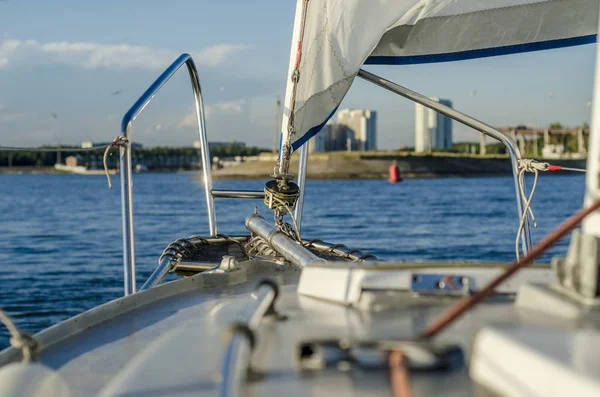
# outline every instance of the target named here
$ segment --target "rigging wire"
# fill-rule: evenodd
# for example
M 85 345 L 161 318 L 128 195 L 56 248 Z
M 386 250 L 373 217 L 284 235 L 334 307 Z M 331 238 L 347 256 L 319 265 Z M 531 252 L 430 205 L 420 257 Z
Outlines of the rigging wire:
M 296 56 L 293 71 L 291 77 L 292 86 L 291 89 L 288 122 L 287 130 L 290 138 L 296 133 L 295 128 L 295 118 L 296 96 L 300 74 L 300 69 L 303 51 L 303 45 L 307 16 L 307 12 L 309 0 L 303 0 L 302 9 L 300 29 L 297 44 Z M 289 169 L 289 163 L 293 150 L 290 141 L 284 145 L 281 146 L 279 163 L 275 174 L 287 174 Z
M 555 228 L 552 232 L 548 234 L 533 247 L 530 252 L 521 259 L 515 262 L 483 288 L 474 294 L 459 301 L 432 321 L 420 334 L 420 339 L 428 339 L 434 337 L 469 310 L 493 293 L 496 287 L 505 281 L 513 275 L 519 270 L 529 265 L 537 258 L 574 228 L 586 217 L 600 207 L 600 198 L 589 206 L 578 211 Z
M 563 170 L 565 171 L 580 172 L 584 173 L 588 171 L 585 169 L 578 168 L 566 167 L 555 165 L 548 165 L 547 171 L 559 171 Z

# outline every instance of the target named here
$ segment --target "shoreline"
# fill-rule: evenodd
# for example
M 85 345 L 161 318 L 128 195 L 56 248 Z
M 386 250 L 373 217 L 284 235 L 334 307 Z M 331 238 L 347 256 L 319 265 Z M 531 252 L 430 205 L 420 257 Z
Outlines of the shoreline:
M 331 180 L 336 179 L 387 179 L 389 166 L 396 160 L 402 179 L 424 178 L 422 179 L 513 175 L 512 165 L 507 155 L 492 155 L 484 156 L 449 153 L 434 153 L 426 155 L 418 155 L 411 153 L 372 152 L 335 152 L 331 153 L 312 153 L 309 157 L 307 175 L 309 179 Z M 213 179 L 232 179 L 265 180 L 270 179 L 277 159 L 271 154 L 261 156 L 257 160 L 243 162 L 233 166 L 212 170 Z M 19 166 L 21 167 L 0 167 L 0 174 L 58 174 L 67 175 L 73 173 L 57 170 L 53 167 Z M 537 159 L 556 165 L 575 168 L 586 168 L 586 159 Z M 195 179 L 202 179 L 202 170 L 168 169 L 156 169 L 148 172 L 155 173 L 179 173 L 192 174 Z M 290 165 L 291 174 L 296 174 L 298 167 L 298 156 L 294 155 Z M 539 175 L 565 174 L 573 172 L 558 171 L 549 173 L 543 172 Z M 94 172 L 73 175 L 104 175 L 104 172 Z
M 351 153 L 341 152 L 334 153 L 314 153 L 309 156 L 307 174 L 307 178 L 327 180 L 336 179 L 387 179 L 389 166 L 395 161 L 400 169 L 400 175 L 402 179 L 460 177 L 499 176 L 513 174 L 512 163 L 507 155 L 494 155 L 484 156 L 449 153 L 434 153 L 426 155 L 416 155 L 412 153 L 367 152 L 363 153 L 355 152 Z M 213 171 L 213 179 L 270 179 L 276 159 L 272 159 L 266 158 L 257 161 L 247 162 Z M 555 165 L 576 168 L 586 168 L 586 159 L 569 159 L 555 160 L 537 159 Z M 298 156 L 293 156 L 290 166 L 290 172 L 295 175 L 298 169 Z M 543 172 L 539 175 L 573 173 L 565 171 Z
M 80 173 L 58 170 L 53 167 L 22 166 L 21 166 L 19 167 L 0 167 L 0 175 L 5 174 L 15 175 L 30 174 L 44 174 L 51 175 L 49 174 L 72 175 L 95 176 L 101 175 L 105 177 L 105 173 L 103 169 L 98 169 L 90 170 L 90 172 Z M 179 173 L 200 174 L 203 170 L 181 170 L 162 169 L 158 170 L 154 170 L 141 173 Z M 110 174 L 113 176 L 119 174 L 114 172 L 114 169 L 110 169 Z M 134 170 L 133 174 L 137 174 Z

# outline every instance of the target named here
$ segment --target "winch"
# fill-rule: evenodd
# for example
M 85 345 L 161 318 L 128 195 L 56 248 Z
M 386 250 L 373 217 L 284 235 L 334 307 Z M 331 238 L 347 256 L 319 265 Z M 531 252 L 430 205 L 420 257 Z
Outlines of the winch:
M 267 207 L 272 210 L 277 210 L 279 207 L 286 206 L 291 210 L 295 208 L 300 192 L 298 185 L 287 179 L 274 179 L 267 182 L 264 188 L 265 197 L 264 202 Z
M 282 174 L 275 172 L 272 176 L 274 179 L 267 182 L 264 188 L 264 203 L 269 209 L 273 210 L 275 223 L 278 229 L 282 231 L 289 236 L 301 242 L 300 230 L 293 212 L 296 207 L 297 202 L 300 195 L 300 188 L 296 183 L 291 182 L 292 176 L 287 174 Z M 293 231 L 291 225 L 282 220 L 286 212 L 290 215 L 294 227 Z

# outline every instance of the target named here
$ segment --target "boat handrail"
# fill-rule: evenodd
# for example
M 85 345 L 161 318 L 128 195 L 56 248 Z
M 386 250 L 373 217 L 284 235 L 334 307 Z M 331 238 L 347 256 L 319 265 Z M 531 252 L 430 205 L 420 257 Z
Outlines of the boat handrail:
M 217 229 L 213 197 L 211 193 L 212 187 L 212 176 L 210 170 L 210 160 L 206 135 L 204 111 L 200 84 L 197 69 L 190 54 L 182 54 L 162 73 L 138 99 L 123 117 L 121 125 L 121 132 L 126 139 L 128 143 L 120 147 L 121 191 L 123 238 L 124 294 L 128 295 L 136 291 L 135 276 L 135 262 L 132 193 L 131 137 L 131 129 L 132 123 L 140 113 L 152 100 L 158 92 L 175 73 L 185 64 L 188 70 L 194 95 L 195 105 L 201 149 L 201 154 L 210 234 L 213 235 L 217 233 Z
M 203 172 L 203 179 L 207 209 L 209 231 L 211 236 L 216 236 L 218 232 L 215 209 L 214 198 L 241 198 L 260 199 L 264 198 L 264 191 L 232 190 L 223 190 L 213 189 L 212 172 L 205 120 L 203 101 L 198 71 L 191 55 L 184 53 L 177 58 L 149 87 L 138 99 L 126 113 L 121 121 L 121 130 L 125 143 L 120 146 L 121 203 L 122 211 L 123 246 L 124 286 L 125 296 L 136 292 L 135 275 L 135 261 L 132 193 L 131 128 L 133 122 L 152 100 L 158 92 L 183 65 L 187 67 L 194 95 L 195 106 Z M 299 186 L 303 190 L 304 182 Z
M 515 141 L 507 134 L 487 124 L 427 97 L 390 81 L 367 71 L 360 69 L 357 75 L 365 80 L 424 106 L 440 113 L 472 128 L 503 143 L 508 150 L 511 160 L 514 183 L 516 196 L 517 210 L 519 221 L 522 219 L 525 206 L 522 195 L 520 193 L 518 176 L 519 172 L 518 162 L 522 157 L 519 149 Z M 521 240 L 522 250 L 525 255 L 531 250 L 531 240 L 528 220 L 526 216 L 524 223 L 523 234 Z

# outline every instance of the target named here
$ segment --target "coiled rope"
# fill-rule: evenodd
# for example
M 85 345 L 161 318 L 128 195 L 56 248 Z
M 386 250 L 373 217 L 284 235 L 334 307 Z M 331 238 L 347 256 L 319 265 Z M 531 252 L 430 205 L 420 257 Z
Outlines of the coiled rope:
M 112 189 L 112 185 L 110 176 L 108 168 L 107 161 L 108 154 L 111 148 L 118 146 L 119 147 L 124 147 L 130 142 L 127 138 L 123 136 L 117 136 L 106 148 L 103 157 L 103 163 L 105 174 L 106 175 L 109 189 Z
M 515 242 L 516 259 L 519 260 L 520 256 L 519 242 L 523 232 L 528 215 L 530 216 L 533 226 L 537 228 L 537 225 L 533 211 L 531 207 L 531 202 L 537 186 L 538 177 L 540 171 L 547 171 L 549 167 L 549 163 L 540 162 L 533 159 L 520 159 L 517 163 L 519 171 L 518 178 L 519 190 L 522 201 L 524 203 L 523 210 L 519 225 Z M 525 187 L 525 172 L 530 172 L 534 173 L 534 179 L 532 187 L 528 197 L 526 196 Z
M 533 223 L 534 227 L 538 227 L 531 207 L 531 203 L 537 184 L 539 172 L 552 171 L 564 171 L 581 172 L 585 173 L 586 169 L 566 167 L 556 165 L 552 165 L 546 162 L 540 162 L 533 159 L 521 159 L 517 161 L 518 170 L 519 168 L 518 180 L 520 195 L 524 204 L 523 210 L 515 242 L 516 259 L 519 260 L 520 256 L 519 241 L 522 235 L 528 215 L 529 215 Z M 526 196 L 524 177 L 526 172 L 530 172 L 534 173 L 534 179 L 531 191 L 528 197 Z
M 515 249 L 517 262 L 520 258 L 519 241 L 522 235 L 528 215 L 532 219 L 533 226 L 537 228 L 537 224 L 531 207 L 531 203 L 537 184 L 539 172 L 554 171 L 561 171 L 586 172 L 585 169 L 565 167 L 556 165 L 552 165 L 546 162 L 542 162 L 532 159 L 521 159 L 516 162 L 519 170 L 518 177 L 519 190 L 522 201 L 524 204 L 523 210 L 515 242 Z M 525 187 L 525 172 L 530 172 L 534 174 L 534 181 L 529 196 L 526 196 Z
M 260 236 L 256 236 L 251 239 L 248 243 L 245 248 L 246 250 L 246 254 L 249 256 L 253 255 L 253 250 L 257 256 L 276 256 L 279 254 L 271 248 L 267 242 L 263 240 Z
M 17 349 L 20 349 L 22 353 L 23 362 L 35 361 L 38 345 L 37 341 L 28 333 L 20 331 L 15 324 L 5 312 L 0 309 L 0 320 L 6 327 L 8 329 L 11 336 L 10 341 L 11 346 Z

